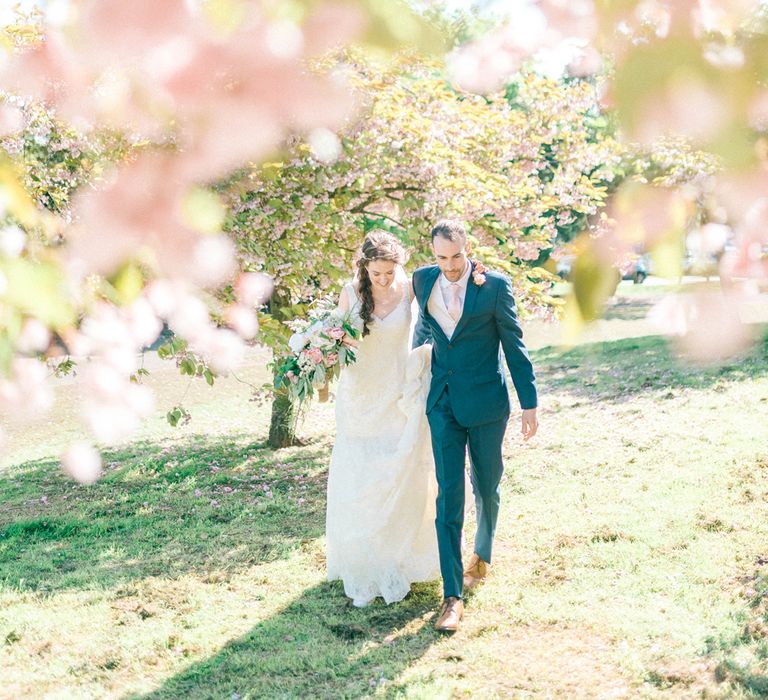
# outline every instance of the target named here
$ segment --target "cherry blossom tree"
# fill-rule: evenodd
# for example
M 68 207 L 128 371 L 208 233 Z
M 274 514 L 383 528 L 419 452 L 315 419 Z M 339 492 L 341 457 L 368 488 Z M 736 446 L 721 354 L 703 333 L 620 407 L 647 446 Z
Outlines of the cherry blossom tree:
M 229 213 L 226 228 L 237 245 L 243 268 L 267 274 L 275 283 L 275 292 L 259 338 L 281 355 L 289 329 L 281 323 L 304 313 L 307 302 L 328 293 L 337 293 L 341 282 L 349 278 L 353 257 L 366 231 L 379 226 L 394 232 L 410 249 L 412 266 L 430 260 L 429 229 L 438 218 L 456 216 L 470 223 L 476 256 L 511 275 L 522 315 L 553 316 L 560 301 L 550 294 L 553 275 L 538 264 L 577 221 L 583 226 L 602 209 L 606 192 L 627 175 L 627 155 L 606 129 L 595 128 L 593 123 L 601 118 L 595 86 L 585 81 L 556 81 L 528 72 L 504 92 L 483 98 L 455 89 L 440 64 L 409 55 L 382 71 L 360 56 L 347 53 L 334 60 L 346 70 L 357 97 L 367 106 L 364 116 L 346 127 L 326 144 L 298 138 L 292 140 L 282 159 L 252 168 L 226 183 Z M 292 408 L 285 397 L 278 394 L 274 403 L 270 440 L 277 447 L 293 441 Z
M 367 52 L 387 57 L 395 46 L 435 47 L 435 31 L 395 0 L 262 2 L 81 0 L 59 26 L 42 26 L 33 15 L 5 31 L 10 54 L 0 65 L 0 203 L 0 300 L 4 321 L 0 342 L 0 402 L 41 412 L 51 403 L 44 359 L 66 371 L 69 355 L 92 357 L 84 376 L 86 422 L 99 443 L 123 439 L 152 409 L 152 396 L 141 383 L 136 352 L 156 339 L 165 322 L 176 336 L 162 354 L 175 357 L 182 372 L 209 381 L 237 366 L 246 340 L 255 337 L 279 350 L 288 321 L 316 296 L 337 290 L 364 231 L 373 226 L 389 227 L 411 248 L 413 265 L 425 259 L 428 225 L 441 215 L 461 216 L 472 225 L 477 256 L 511 274 L 524 313 L 551 314 L 558 301 L 549 294 L 551 275 L 541 265 L 554 246 L 584 231 L 569 314 L 574 326 L 598 314 L 616 267 L 637 244 L 652 247 L 671 269 L 675 263 L 676 242 L 692 222 L 706 225 L 696 240 L 709 242 L 733 225 L 743 242 L 727 267 L 733 279 L 761 279 L 762 217 L 757 179 L 733 169 L 715 184 L 716 160 L 702 157 L 696 147 L 707 147 L 728 166 L 760 163 L 765 101 L 737 54 L 757 65 L 762 25 L 734 3 L 625 3 L 617 11 L 597 11 L 590 0 L 538 2 L 543 21 L 505 26 L 459 48 L 444 64 L 409 55 L 383 67 L 368 61 Z M 570 78 L 545 78 L 530 68 L 535 50 L 571 42 Z M 91 447 L 79 443 L 66 453 L 66 470 L 90 482 L 99 468 Z M 293 437 L 280 428 L 290 407 L 276 405 L 273 426 L 276 445 Z M 728 105 L 712 110 L 712 89 L 727 88 Z M 674 72 L 680 63 L 693 65 L 692 79 Z M 186 417 L 183 407 L 174 407 L 168 418 L 176 423 Z M 256 318 L 274 283 L 268 314 Z M 591 78 L 607 64 L 615 67 L 605 78 Z M 454 42 L 475 37 L 477 24 Z M 685 121 L 691 107 L 699 111 L 698 120 Z M 613 113 L 622 129 L 616 139 Z M 339 45 L 359 46 L 340 54 Z
M 697 177 L 685 181 L 658 183 L 651 189 L 630 183 L 621 191 L 612 215 L 596 223 L 583 240 L 569 316 L 573 329 L 596 315 L 611 288 L 605 282 L 627 248 L 625 223 L 631 221 L 632 243 L 653 251 L 665 275 L 678 278 L 687 236 L 694 242 L 713 241 L 712 231 L 718 231 L 718 240 L 733 239 L 733 251 L 721 257 L 721 277 L 730 281 L 719 297 L 698 296 L 666 302 L 656 318 L 670 320 L 662 327 L 681 338 L 680 347 L 689 348 L 697 343 L 684 341 L 695 338 L 704 342 L 695 359 L 724 357 L 709 323 L 726 307 L 737 317 L 740 306 L 768 282 L 765 193 L 767 153 L 765 142 L 766 125 L 765 54 L 767 27 L 765 4 L 751 0 L 686 0 L 682 2 L 635 0 L 624 3 L 599 3 L 592 0 L 540 0 L 530 3 L 529 12 L 519 15 L 492 33 L 458 49 L 450 59 L 454 77 L 468 89 L 484 93 L 499 90 L 510 77 L 538 52 L 557 50 L 570 57 L 569 74 L 579 76 L 607 73 L 602 103 L 616 115 L 624 143 L 651 146 L 660 139 L 686 139 L 693 149 L 709 152 L 713 158 L 703 164 Z M 671 311 L 679 305 L 686 324 L 675 322 Z M 708 247 L 693 246 L 695 254 L 708 254 Z M 751 335 L 742 331 L 734 335 L 746 341 Z M 743 349 L 744 342 L 730 349 Z
M 233 368 L 243 351 L 243 340 L 257 332 L 255 309 L 268 297 L 268 284 L 261 276 L 237 273 L 234 245 L 221 231 L 226 209 L 207 185 L 246 163 L 262 161 L 291 134 L 338 128 L 355 109 L 354 96 L 342 76 L 310 67 L 310 60 L 351 41 L 384 53 L 397 44 L 433 45 L 434 35 L 417 17 L 395 2 L 225 2 L 83 0 L 74 4 L 60 26 L 36 25 L 34 16 L 5 31 L 9 52 L 0 65 L 4 146 L 0 164 L 3 228 L 0 238 L 0 300 L 4 320 L 0 343 L 0 400 L 7 407 L 24 408 L 38 415 L 51 405 L 44 358 L 62 353 L 92 358 L 84 373 L 86 421 L 98 442 L 122 440 L 153 407 L 150 392 L 137 381 L 137 351 L 155 340 L 165 321 L 193 353 L 181 367 L 208 378 Z M 67 470 L 77 476 L 76 461 L 84 463 L 83 481 L 93 479 L 95 459 L 89 449 L 80 444 L 67 453 Z M 103 134 L 119 134 L 112 160 L 97 157 Z M 215 291 L 230 282 L 234 293 L 224 303 Z M 48 161 L 42 169 L 33 162 L 37 148 Z M 78 134 L 90 144 L 84 150 Z

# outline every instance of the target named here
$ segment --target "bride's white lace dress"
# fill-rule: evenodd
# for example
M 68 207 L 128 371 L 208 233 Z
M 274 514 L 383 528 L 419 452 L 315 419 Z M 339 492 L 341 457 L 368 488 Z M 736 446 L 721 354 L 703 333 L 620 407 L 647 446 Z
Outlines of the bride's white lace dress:
M 440 576 L 435 527 L 435 499 L 437 491 L 425 404 L 429 381 L 431 347 L 425 346 L 410 353 L 411 306 L 407 290 L 401 303 L 383 319 L 374 318 L 360 347 L 357 362 L 342 371 L 336 397 L 336 441 L 332 452 L 329 472 L 326 527 L 328 580 L 343 580 L 345 592 L 356 606 L 364 606 L 380 595 L 387 603 L 402 600 L 409 591 L 411 582 L 431 580 Z M 347 285 L 343 293 L 348 295 L 351 311 L 359 316 L 360 302 L 352 285 Z

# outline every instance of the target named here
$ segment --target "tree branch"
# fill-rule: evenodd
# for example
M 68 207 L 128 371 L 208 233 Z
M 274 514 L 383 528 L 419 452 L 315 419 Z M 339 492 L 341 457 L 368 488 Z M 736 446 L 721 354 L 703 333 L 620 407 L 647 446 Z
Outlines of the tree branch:
M 375 212 L 365 210 L 361 210 L 359 213 L 365 214 L 369 216 L 386 219 L 392 222 L 401 228 L 405 229 L 406 227 L 403 223 L 387 215 Z
M 391 195 L 395 192 L 424 192 L 423 188 L 415 186 L 395 185 L 396 186 L 384 187 L 379 189 L 369 194 L 364 200 L 348 210 L 351 213 L 368 213 L 364 211 L 369 205 L 373 203 L 382 196 L 395 201 L 403 201 Z M 363 192 L 357 192 L 358 196 L 364 196 Z

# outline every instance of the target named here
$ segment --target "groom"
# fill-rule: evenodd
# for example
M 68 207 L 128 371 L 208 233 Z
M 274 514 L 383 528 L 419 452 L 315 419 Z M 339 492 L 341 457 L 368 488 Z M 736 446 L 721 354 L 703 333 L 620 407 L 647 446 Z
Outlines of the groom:
M 509 397 L 501 356 L 502 348 L 522 409 L 522 434 L 526 440 L 534 436 L 538 426 L 536 413 L 537 397 L 534 373 L 518 322 L 509 277 L 493 272 L 480 273 L 468 256 L 470 248 L 464 226 L 457 221 L 440 221 L 432 231 L 432 245 L 437 264 L 415 270 L 413 284 L 420 311 L 414 334 L 413 347 L 432 342 L 432 380 L 426 408 L 431 431 L 438 487 L 436 524 L 444 600 L 436 626 L 439 631 L 453 632 L 457 630 L 464 611 L 463 590 L 478 584 L 485 578 L 489 566 L 500 501 L 499 486 L 503 470 L 502 443 L 510 411 Z M 464 512 L 464 470 L 467 445 L 469 449 L 471 481 L 475 497 L 478 524 L 473 555 L 463 572 L 460 543 Z

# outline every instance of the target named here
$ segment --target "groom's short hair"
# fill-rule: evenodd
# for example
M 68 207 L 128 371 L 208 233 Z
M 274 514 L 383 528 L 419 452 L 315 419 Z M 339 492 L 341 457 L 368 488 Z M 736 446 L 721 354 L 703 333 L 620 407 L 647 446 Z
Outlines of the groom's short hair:
M 438 222 L 433 228 L 431 232 L 431 237 L 433 241 L 438 236 L 451 241 L 456 241 L 465 243 L 467 239 L 467 232 L 463 223 L 456 220 L 445 219 Z

